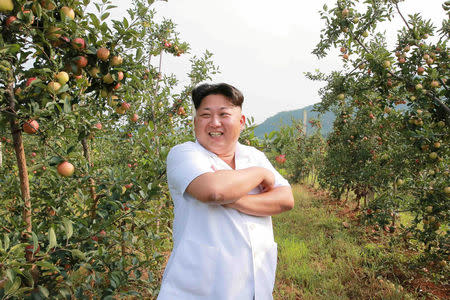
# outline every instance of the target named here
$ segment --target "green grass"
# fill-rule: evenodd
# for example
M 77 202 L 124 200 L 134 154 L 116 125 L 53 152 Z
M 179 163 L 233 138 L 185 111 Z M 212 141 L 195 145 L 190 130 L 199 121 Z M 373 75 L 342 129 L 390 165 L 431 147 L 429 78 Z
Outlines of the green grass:
M 334 213 L 332 209 L 307 191 L 302 185 L 293 186 L 294 196 L 296 200 L 295 208 L 289 212 L 273 217 L 275 237 L 279 250 L 279 257 L 274 295 L 274 299 L 417 299 L 417 297 L 408 294 L 402 287 L 395 283 L 395 275 L 391 280 L 379 275 L 389 271 L 383 260 L 389 258 L 399 263 L 405 257 L 389 256 L 389 250 L 382 245 L 368 241 L 362 238 L 364 229 L 358 226 L 344 227 L 341 220 Z

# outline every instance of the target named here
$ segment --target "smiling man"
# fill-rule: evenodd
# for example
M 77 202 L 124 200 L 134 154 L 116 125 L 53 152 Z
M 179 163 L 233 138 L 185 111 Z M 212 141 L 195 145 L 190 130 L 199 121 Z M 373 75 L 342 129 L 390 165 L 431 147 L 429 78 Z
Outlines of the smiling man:
M 192 97 L 196 112 L 194 119 L 196 142 L 189 142 L 178 145 L 170 150 L 167 160 L 167 175 L 170 192 L 174 202 L 173 250 L 165 270 L 162 284 L 158 300 L 188 299 L 232 300 L 272 299 L 277 257 L 277 247 L 273 237 L 271 215 L 277 214 L 292 209 L 294 202 L 290 185 L 273 167 L 262 152 L 252 147 L 242 145 L 237 141 L 246 122 L 241 109 L 244 98 L 240 91 L 228 84 L 202 84 L 193 90 Z

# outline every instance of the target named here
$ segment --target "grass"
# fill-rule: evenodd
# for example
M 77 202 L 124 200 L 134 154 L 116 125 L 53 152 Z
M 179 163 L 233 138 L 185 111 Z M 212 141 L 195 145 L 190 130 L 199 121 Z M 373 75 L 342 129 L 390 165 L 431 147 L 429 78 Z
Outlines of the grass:
M 383 240 L 372 241 L 365 238 L 365 228 L 351 224 L 343 226 L 343 220 L 336 215 L 334 207 L 324 204 L 323 198 L 315 196 L 303 186 L 297 185 L 292 187 L 297 206 L 289 212 L 273 217 L 275 238 L 279 248 L 278 257 L 277 275 L 274 293 L 274 299 L 422 299 L 419 294 L 409 293 L 399 284 L 408 273 L 407 266 L 409 257 L 403 253 L 391 253 L 392 249 L 386 246 Z

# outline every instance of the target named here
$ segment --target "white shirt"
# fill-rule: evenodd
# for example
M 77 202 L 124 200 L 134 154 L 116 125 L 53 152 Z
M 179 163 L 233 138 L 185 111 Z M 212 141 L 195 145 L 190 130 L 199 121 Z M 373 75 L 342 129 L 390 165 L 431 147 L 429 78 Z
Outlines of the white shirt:
M 218 300 L 248 300 L 252 299 L 259 300 L 272 299 L 277 257 L 277 246 L 274 241 L 271 217 L 255 217 L 240 212 L 234 209 L 215 204 L 208 204 L 195 199 L 185 191 L 188 185 L 199 175 L 217 170 L 232 169 L 215 154 L 207 150 L 198 143 L 187 142 L 171 148 L 167 158 L 167 175 L 169 188 L 174 204 L 173 242 L 174 247 L 165 270 L 158 300 L 199 300 L 203 299 Z M 236 148 L 235 159 L 236 170 L 256 166 L 264 167 L 272 171 L 275 177 L 275 186 L 289 186 L 288 182 L 276 171 L 263 153 L 255 148 L 238 144 Z M 249 193 L 256 194 L 260 191 L 256 188 Z

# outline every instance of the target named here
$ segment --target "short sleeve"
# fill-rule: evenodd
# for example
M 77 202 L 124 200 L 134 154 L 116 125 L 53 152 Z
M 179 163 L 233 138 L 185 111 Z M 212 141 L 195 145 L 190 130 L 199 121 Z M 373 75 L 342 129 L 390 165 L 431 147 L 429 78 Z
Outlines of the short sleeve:
M 191 142 L 181 144 L 174 147 L 170 150 L 167 159 L 167 177 L 169 188 L 183 194 L 190 183 L 197 177 L 208 172 L 213 172 L 209 158 L 207 154 L 200 150 L 196 144 Z
M 268 159 L 264 153 L 258 150 L 257 149 L 258 155 L 258 161 L 260 165 L 259 166 L 263 167 L 272 171 L 275 177 L 275 183 L 274 187 L 285 186 L 290 186 L 289 182 L 275 169 Z

